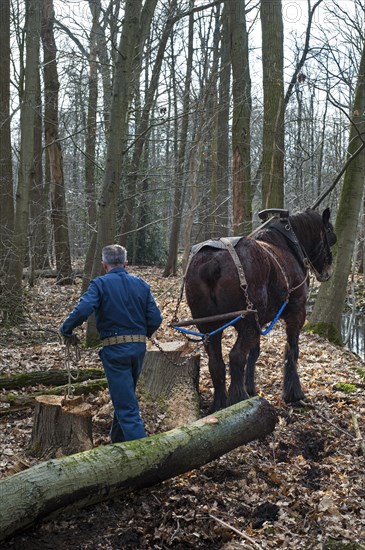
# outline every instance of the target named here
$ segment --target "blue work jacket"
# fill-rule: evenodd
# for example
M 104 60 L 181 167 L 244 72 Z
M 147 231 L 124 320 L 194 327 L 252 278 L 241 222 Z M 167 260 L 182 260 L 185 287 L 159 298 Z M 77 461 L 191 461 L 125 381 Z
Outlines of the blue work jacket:
M 134 335 L 138 334 L 150 337 L 161 324 L 162 318 L 160 311 L 151 293 L 149 285 L 142 279 L 129 274 L 123 267 L 116 267 L 104 275 L 96 278 L 91 281 L 87 290 L 82 296 L 78 304 L 60 327 L 60 331 L 66 335 L 71 335 L 74 328 L 80 325 L 95 311 L 96 325 L 101 339 L 116 335 Z

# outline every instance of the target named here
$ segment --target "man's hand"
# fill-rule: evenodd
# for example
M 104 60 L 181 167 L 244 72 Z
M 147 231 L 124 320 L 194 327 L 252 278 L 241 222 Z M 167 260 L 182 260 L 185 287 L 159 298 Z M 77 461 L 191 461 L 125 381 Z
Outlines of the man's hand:
M 75 334 L 67 335 L 63 333 L 59 330 L 59 336 L 61 343 L 65 344 L 66 345 L 70 345 L 77 346 L 80 342 L 79 338 Z

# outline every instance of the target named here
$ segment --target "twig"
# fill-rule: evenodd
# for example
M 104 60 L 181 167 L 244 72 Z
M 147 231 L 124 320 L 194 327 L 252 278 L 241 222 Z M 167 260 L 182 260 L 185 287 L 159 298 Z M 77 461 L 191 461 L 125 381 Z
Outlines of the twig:
M 353 412 L 352 414 L 352 420 L 356 437 L 359 441 L 359 446 L 364 457 L 365 455 L 365 442 L 360 431 L 357 418 L 355 414 Z
M 247 541 L 250 542 L 253 546 L 259 550 L 261 550 L 261 546 L 254 541 L 256 540 L 254 540 L 245 533 L 239 530 L 228 524 L 222 520 L 211 514 L 209 514 L 210 517 L 227 528 L 235 532 L 235 533 L 239 535 Z
M 347 437 L 352 438 L 352 435 L 347 431 L 341 428 L 335 424 L 325 416 L 321 413 L 319 412 L 318 408 L 314 405 L 305 403 L 305 402 L 301 400 L 301 401 L 298 402 L 304 407 L 314 409 L 317 415 L 328 423 L 334 428 L 338 431 L 346 435 Z

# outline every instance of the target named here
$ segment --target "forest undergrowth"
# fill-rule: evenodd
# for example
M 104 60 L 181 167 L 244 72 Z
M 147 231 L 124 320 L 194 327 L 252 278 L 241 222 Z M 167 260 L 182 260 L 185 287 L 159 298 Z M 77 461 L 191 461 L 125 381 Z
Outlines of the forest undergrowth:
M 140 490 L 86 509 L 65 513 L 55 519 L 45 521 L 3 544 L 2 549 L 24 550 L 73 548 L 82 549 L 198 549 L 215 550 L 288 548 L 321 550 L 365 548 L 365 516 L 364 455 L 365 439 L 360 438 L 355 426 L 365 438 L 365 366 L 359 357 L 314 335 L 302 333 L 300 339 L 299 373 L 306 396 L 306 404 L 298 407 L 287 405 L 281 400 L 282 362 L 285 344 L 285 331 L 280 323 L 262 341 L 262 351 L 257 364 L 257 387 L 261 395 L 276 407 L 279 419 L 276 429 L 270 436 L 237 449 L 202 467 L 150 488 Z M 58 326 L 78 300 L 81 284 L 79 280 L 72 286 L 60 287 L 51 279 L 39 279 L 35 286 L 26 290 L 28 321 L 17 328 L 0 330 L 0 375 L 64 368 L 64 350 L 58 339 Z M 25 387 L 19 390 L 0 390 L 0 477 L 8 476 L 40 462 L 27 452 L 33 421 L 33 411 L 30 407 L 12 411 L 6 399 L 8 393 L 26 396 L 42 387 Z M 162 278 L 160 269 L 131 267 L 129 272 L 143 277 L 148 281 L 164 316 L 163 326 L 156 335 L 161 342 L 183 339 L 168 326 L 174 313 L 181 284 L 180 277 Z M 108 390 L 86 397 L 93 409 L 93 437 L 95 446 L 108 444 L 111 409 Z M 140 394 L 141 410 L 149 435 L 166 430 L 164 413 L 153 403 Z M 200 398 L 202 416 L 206 413 L 212 398 L 212 387 L 205 354 L 201 349 Z M 96 349 L 82 349 L 82 367 L 101 367 Z M 223 341 L 225 361 L 234 338 L 234 328 L 226 329 Z M 191 317 L 184 300 L 178 312 L 179 319 Z M 77 328 L 81 340 L 85 331 Z

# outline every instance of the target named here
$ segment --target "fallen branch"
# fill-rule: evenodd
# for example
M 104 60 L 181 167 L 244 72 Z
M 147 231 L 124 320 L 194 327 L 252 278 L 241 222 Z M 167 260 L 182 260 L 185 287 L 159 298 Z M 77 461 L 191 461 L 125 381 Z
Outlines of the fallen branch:
M 256 548 L 259 550 L 263 549 L 262 548 L 256 541 L 243 532 L 230 525 L 222 520 L 211 514 L 209 514 L 210 517 L 222 525 L 226 528 L 231 530 L 242 537 Z
M 352 420 L 356 437 L 359 441 L 359 446 L 364 457 L 365 455 L 365 443 L 359 428 L 358 421 L 356 416 L 353 412 L 352 414 Z
M 201 466 L 248 442 L 265 436 L 274 430 L 277 420 L 277 415 L 273 406 L 261 397 L 254 397 L 183 427 L 135 441 L 104 446 L 59 459 L 49 460 L 0 481 L 0 540 L 6 539 L 30 526 L 40 519 L 74 507 L 82 508 L 139 488 L 151 486 Z

